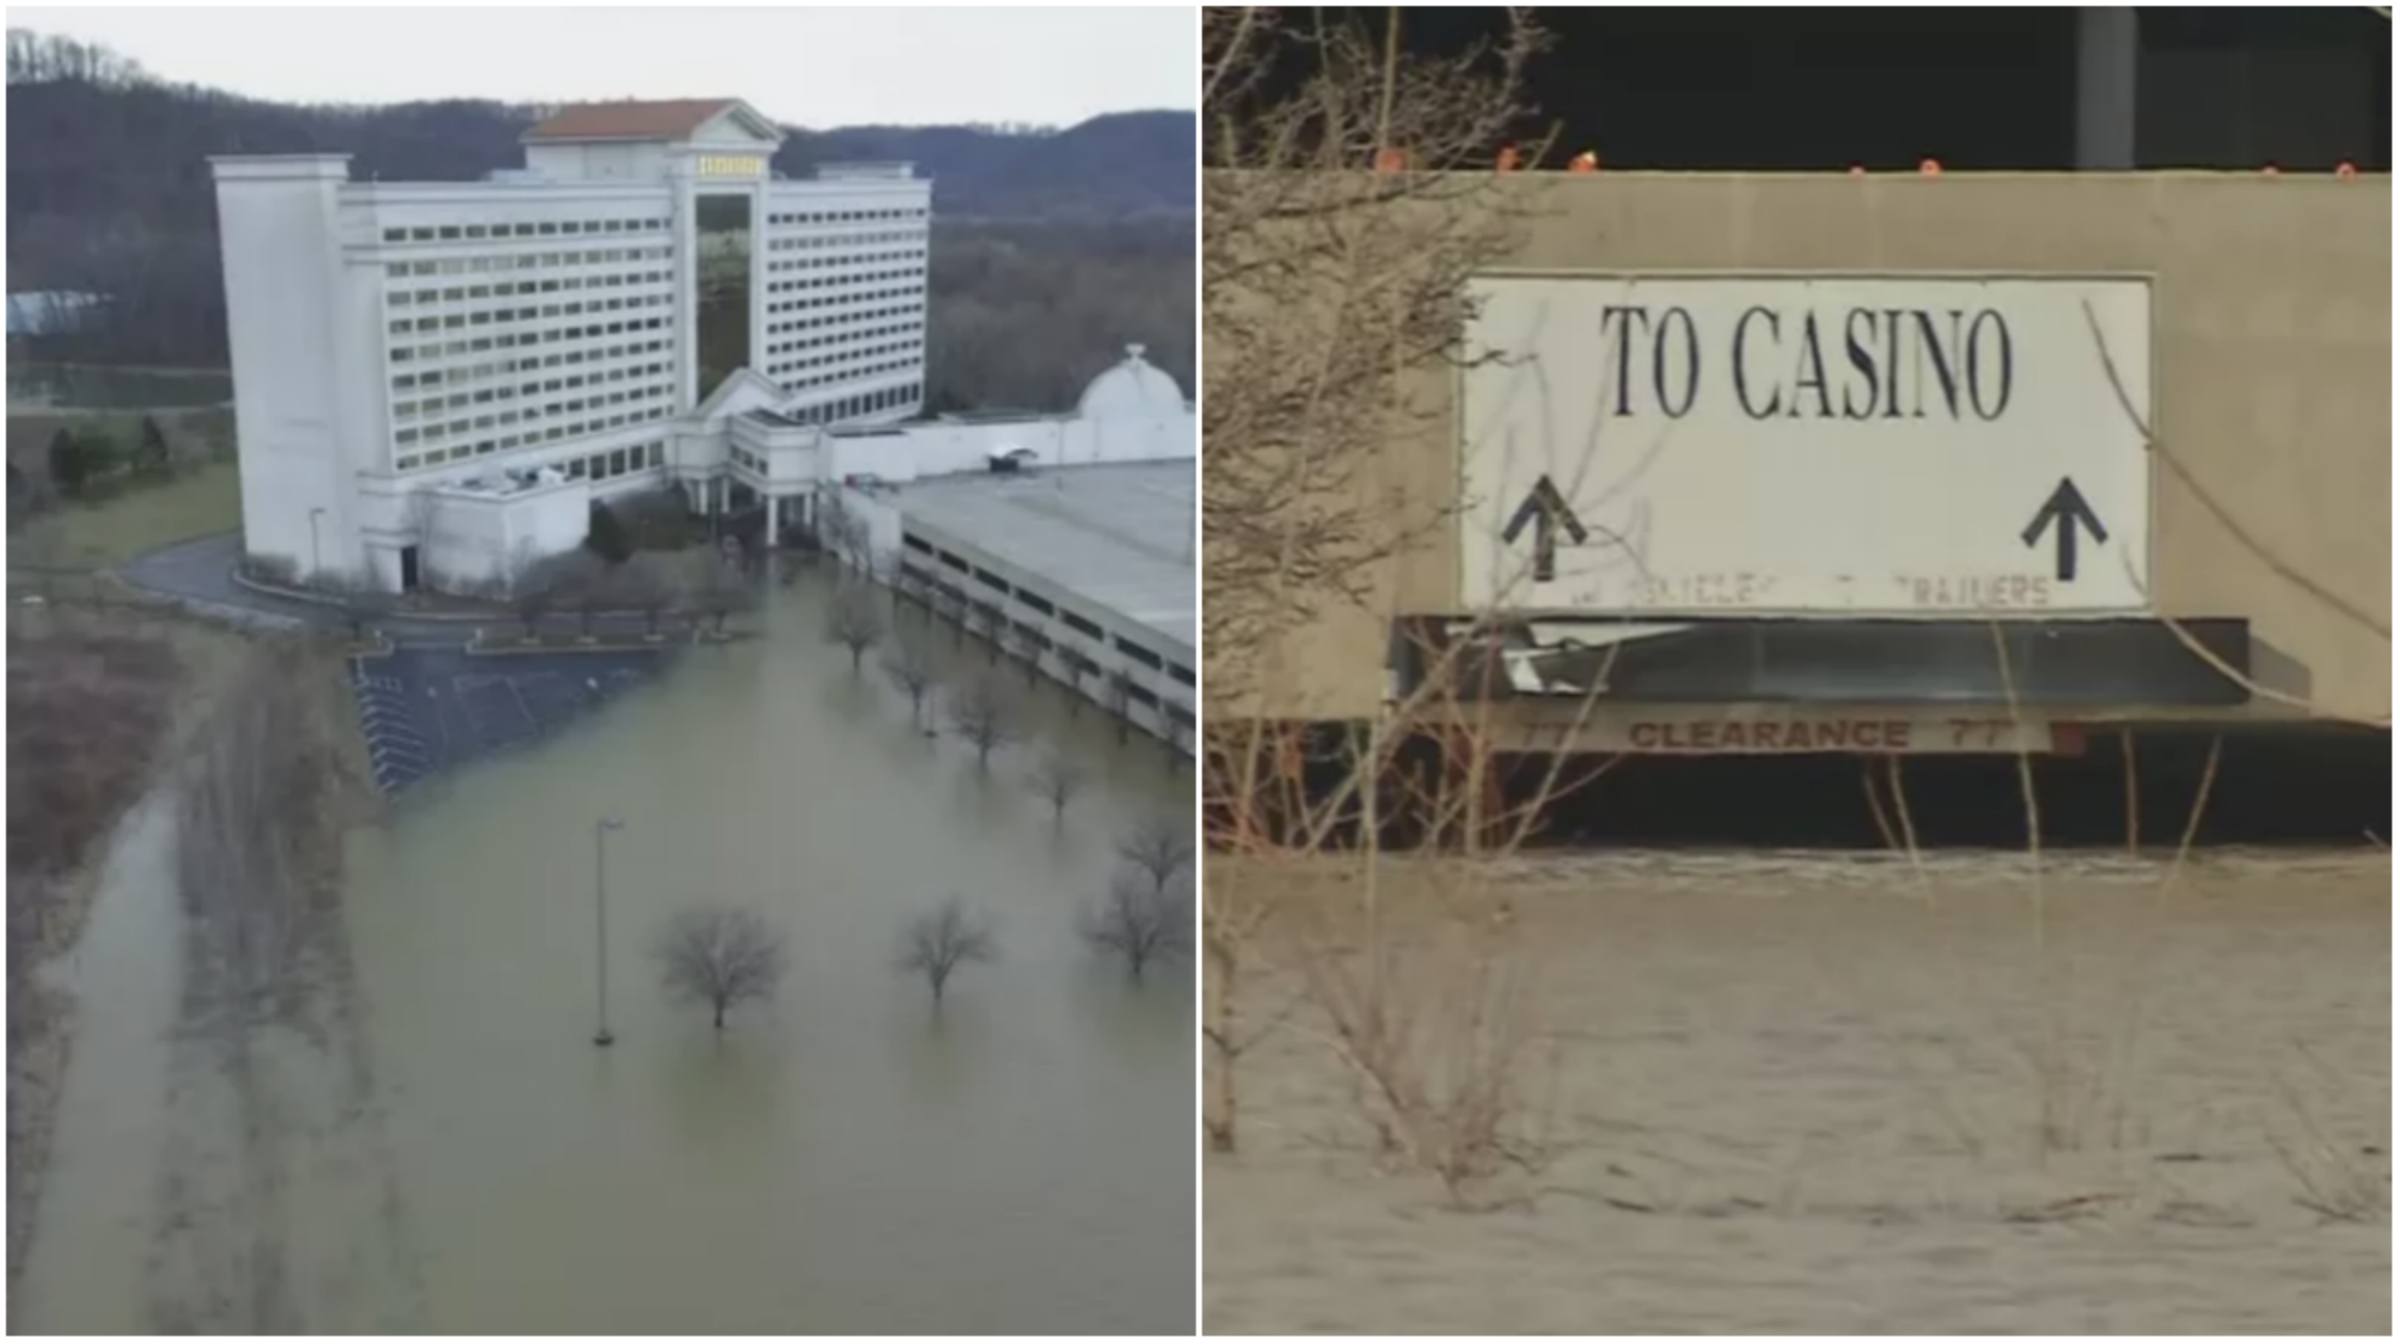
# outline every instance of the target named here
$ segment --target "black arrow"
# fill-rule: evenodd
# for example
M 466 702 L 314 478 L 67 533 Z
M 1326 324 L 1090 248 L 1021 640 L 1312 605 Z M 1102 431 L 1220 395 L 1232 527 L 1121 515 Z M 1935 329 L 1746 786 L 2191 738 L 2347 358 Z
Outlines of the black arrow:
M 2070 478 L 2063 478 L 2021 535 L 2027 547 L 2034 547 L 2045 527 L 2056 519 L 2056 577 L 2061 581 L 2073 581 L 2076 576 L 2076 524 L 2079 519 L 2098 543 L 2107 541 L 2108 533 Z
M 1548 582 L 1555 578 L 1555 531 L 1562 527 L 1577 544 L 1586 539 L 1588 533 L 1546 473 L 1539 478 L 1503 531 L 1503 543 L 1513 543 L 1530 522 L 1535 528 L 1535 560 L 1533 577 L 1536 582 Z

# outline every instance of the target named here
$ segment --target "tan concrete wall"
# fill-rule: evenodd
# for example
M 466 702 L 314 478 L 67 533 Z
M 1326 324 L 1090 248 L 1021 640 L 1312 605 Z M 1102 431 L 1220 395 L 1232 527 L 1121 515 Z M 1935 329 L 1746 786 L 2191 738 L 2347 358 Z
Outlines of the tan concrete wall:
M 2389 628 L 2391 571 L 2391 223 L 2390 178 L 2213 174 L 1953 174 L 1940 177 L 1629 173 L 1591 176 L 1525 175 L 1506 184 L 1531 211 L 1518 246 L 1496 267 L 1601 270 L 1708 269 L 2128 272 L 2154 275 L 2155 435 L 2262 549 Z M 2171 616 L 2247 616 L 2256 642 L 2253 670 L 2261 681 L 2343 715 L 2379 719 L 2390 713 L 2390 641 L 2275 572 L 2161 463 L 2155 474 L 2153 587 L 2158 608 Z M 1384 627 L 1390 613 L 1459 609 L 1454 532 L 1400 561 L 1379 607 L 1320 621 L 1270 658 L 1273 716 L 1344 717 L 1371 713 L 1381 692 Z M 1389 467 L 1422 499 L 1456 496 L 1458 438 L 1454 419 L 1395 447 Z M 1428 369 L 1418 390 L 1449 397 L 1450 374 Z M 2261 701 L 2244 712 L 2282 716 L 2296 711 Z

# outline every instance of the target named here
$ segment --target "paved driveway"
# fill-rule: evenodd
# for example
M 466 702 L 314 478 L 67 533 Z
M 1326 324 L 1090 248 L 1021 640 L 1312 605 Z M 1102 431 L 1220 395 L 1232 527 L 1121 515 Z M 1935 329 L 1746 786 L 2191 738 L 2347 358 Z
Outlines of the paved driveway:
M 386 794 L 400 792 L 428 776 L 487 755 L 540 740 L 653 676 L 665 665 L 665 650 L 473 655 L 463 651 L 477 623 L 388 617 L 374 622 L 396 646 L 390 655 L 352 659 L 352 681 L 374 777 Z M 241 534 L 230 532 L 169 545 L 131 560 L 119 573 L 136 586 L 249 622 L 285 627 L 337 627 L 348 621 L 338 607 L 260 592 L 233 580 Z M 604 632 L 638 630 L 640 619 L 603 617 L 595 627 Z

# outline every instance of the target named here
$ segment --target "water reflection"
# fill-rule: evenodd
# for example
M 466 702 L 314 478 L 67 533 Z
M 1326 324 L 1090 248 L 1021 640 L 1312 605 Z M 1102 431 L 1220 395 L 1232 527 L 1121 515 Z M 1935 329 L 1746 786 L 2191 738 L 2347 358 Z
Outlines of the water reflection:
M 1187 1331 L 1190 1327 L 1191 971 L 1176 965 L 1137 985 L 1080 944 L 1074 913 L 1105 888 L 1115 833 L 1156 812 L 1189 815 L 1188 766 L 1169 767 L 1154 742 L 1117 746 L 1101 714 L 1068 715 L 1056 687 L 1028 693 L 1025 739 L 982 772 L 934 712 L 935 737 L 910 727 L 906 696 L 820 637 L 825 589 L 812 579 L 773 594 L 760 641 L 690 651 L 671 674 L 555 742 L 463 773 L 411 800 L 387 827 L 355 836 L 349 854 L 351 928 L 403 1191 L 427 1252 L 431 1327 L 444 1330 Z M 702 1008 L 665 998 L 649 954 L 656 928 L 673 910 L 704 902 L 755 905 L 786 931 L 792 964 L 775 1000 L 737 1006 L 721 1039 Z M 998 959 L 962 968 L 938 1014 L 923 984 L 893 966 L 902 925 L 954 893 L 995 925 Z M 627 820 L 608 846 L 613 1048 L 594 1050 L 591 821 L 603 813 Z M 1022 777 L 1050 743 L 1073 750 L 1094 775 L 1059 827 Z M 907 614 L 897 624 L 960 671 L 983 671 L 983 654 Z

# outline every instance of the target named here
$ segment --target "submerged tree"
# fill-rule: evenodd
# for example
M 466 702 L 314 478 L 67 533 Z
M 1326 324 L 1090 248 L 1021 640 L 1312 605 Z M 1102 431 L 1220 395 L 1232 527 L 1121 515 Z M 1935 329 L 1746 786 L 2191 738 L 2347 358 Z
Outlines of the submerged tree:
M 984 675 L 971 682 L 953 699 L 950 709 L 953 728 L 977 750 L 978 769 L 988 769 L 990 753 L 1016 739 L 1016 707 L 993 676 Z
M 1193 854 L 1191 823 L 1187 820 L 1161 816 L 1142 823 L 1119 837 L 1117 848 L 1119 856 L 1149 878 L 1154 888 L 1163 891 L 1172 878 L 1190 864 Z
M 1028 778 L 1029 785 L 1054 808 L 1054 824 L 1063 823 L 1063 813 L 1073 796 L 1080 791 L 1087 777 L 1086 769 L 1064 752 L 1055 748 L 1045 753 Z
M 1094 947 L 1122 958 L 1130 975 L 1138 981 L 1151 964 L 1179 955 L 1189 945 L 1191 920 L 1190 903 L 1180 886 L 1153 885 L 1143 873 L 1122 869 L 1112 876 L 1107 894 L 1084 914 L 1081 935 Z
M 827 614 L 827 631 L 829 639 L 846 647 L 852 654 L 854 676 L 859 672 L 864 652 L 882 639 L 886 629 L 883 613 L 872 591 L 863 583 L 844 585 L 837 594 Z
M 1105 705 L 1114 717 L 1114 730 L 1117 743 L 1122 746 L 1128 739 L 1132 698 L 1133 680 L 1129 672 L 1121 667 L 1107 670 L 1103 680 L 1103 697 Z
M 939 682 L 939 672 L 931 657 L 919 640 L 896 636 L 892 650 L 885 657 L 885 670 L 895 684 L 910 697 L 912 726 L 922 728 L 922 710 L 925 697 Z
M 784 938 L 753 909 L 709 907 L 682 911 L 666 924 L 656 949 L 668 993 L 686 1001 L 709 1005 L 716 1029 L 723 1030 L 726 1012 L 741 1001 L 771 998 L 788 964 Z
M 947 981 L 959 966 L 970 961 L 989 962 L 996 957 L 996 943 L 987 924 L 965 912 L 958 897 L 953 896 L 937 909 L 916 917 L 905 930 L 899 969 L 923 976 L 930 988 L 937 1008 L 943 1000 Z

